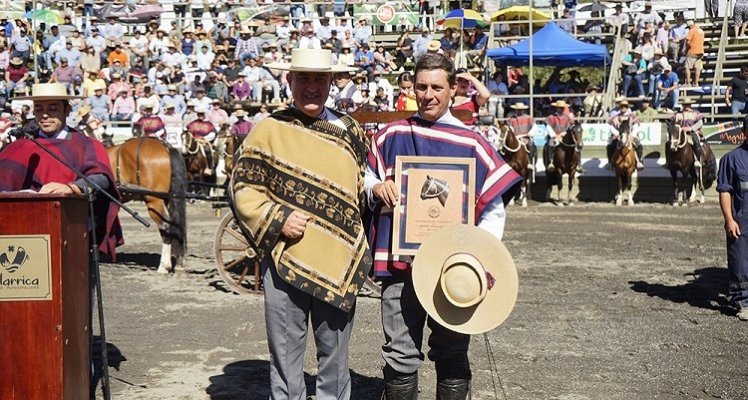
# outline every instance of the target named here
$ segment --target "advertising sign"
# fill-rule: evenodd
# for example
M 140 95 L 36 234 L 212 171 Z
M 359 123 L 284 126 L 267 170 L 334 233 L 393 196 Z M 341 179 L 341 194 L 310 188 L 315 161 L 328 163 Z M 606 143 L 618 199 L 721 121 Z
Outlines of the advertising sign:
M 594 124 L 583 124 L 583 141 L 585 145 L 592 146 L 606 146 L 610 135 L 610 125 L 606 123 L 596 123 Z M 636 131 L 638 137 L 643 145 L 659 145 L 662 143 L 661 136 L 661 123 L 656 122 L 650 123 L 641 123 Z

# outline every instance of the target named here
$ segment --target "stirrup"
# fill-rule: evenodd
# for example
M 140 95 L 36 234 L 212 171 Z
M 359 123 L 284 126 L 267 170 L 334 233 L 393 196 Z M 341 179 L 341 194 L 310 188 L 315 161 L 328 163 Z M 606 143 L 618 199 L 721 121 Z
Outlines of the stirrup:
M 644 169 L 644 165 L 641 161 L 637 161 L 637 167 L 636 165 L 637 170 L 642 170 Z
M 702 164 L 698 159 L 694 161 L 694 167 L 698 168 L 702 167 Z

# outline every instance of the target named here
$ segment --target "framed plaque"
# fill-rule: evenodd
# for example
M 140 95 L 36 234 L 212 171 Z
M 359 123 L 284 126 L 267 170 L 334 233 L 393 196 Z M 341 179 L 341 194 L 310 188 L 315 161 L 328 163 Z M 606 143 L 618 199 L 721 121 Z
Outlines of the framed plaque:
M 0 235 L 0 301 L 17 301 L 52 300 L 52 277 L 50 241 L 50 235 Z
M 403 156 L 398 156 L 396 160 L 395 181 L 399 196 L 399 200 L 395 207 L 394 213 L 392 247 L 394 255 L 415 255 L 422 242 L 434 232 L 445 226 L 455 224 L 474 224 L 475 200 L 475 159 L 471 158 Z

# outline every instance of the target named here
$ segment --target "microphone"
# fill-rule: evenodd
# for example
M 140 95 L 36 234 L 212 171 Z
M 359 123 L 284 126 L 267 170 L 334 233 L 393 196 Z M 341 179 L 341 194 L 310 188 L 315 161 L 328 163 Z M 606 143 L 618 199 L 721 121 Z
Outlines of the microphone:
M 36 131 L 37 130 L 33 127 L 27 126 L 24 127 L 16 128 L 10 131 L 9 131 L 8 135 L 17 138 L 15 139 L 21 138 L 25 138 L 30 136 L 34 137 L 33 136 Z

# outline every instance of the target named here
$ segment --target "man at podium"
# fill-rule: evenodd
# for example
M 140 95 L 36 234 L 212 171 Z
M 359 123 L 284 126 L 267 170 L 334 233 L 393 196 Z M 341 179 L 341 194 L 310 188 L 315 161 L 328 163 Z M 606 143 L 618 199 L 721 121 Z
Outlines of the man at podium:
M 34 101 L 33 112 L 40 128 L 36 131 L 23 133 L 33 135 L 42 145 L 77 169 L 95 183 L 118 198 L 118 196 L 107 153 L 101 143 L 67 126 L 66 119 L 72 109 L 68 101 L 79 97 L 68 95 L 64 85 L 59 83 L 48 83 L 32 85 L 32 96 L 15 98 Z M 30 140 L 20 138 L 5 148 L 0 154 L 0 192 L 5 191 L 32 190 L 44 194 L 64 195 L 75 194 L 83 194 L 89 191 L 87 183 L 73 172 Z M 96 216 L 97 236 L 100 242 L 100 250 L 114 259 L 115 247 L 123 243 L 121 230 L 117 216 L 118 207 L 102 195 L 96 198 L 94 212 Z

